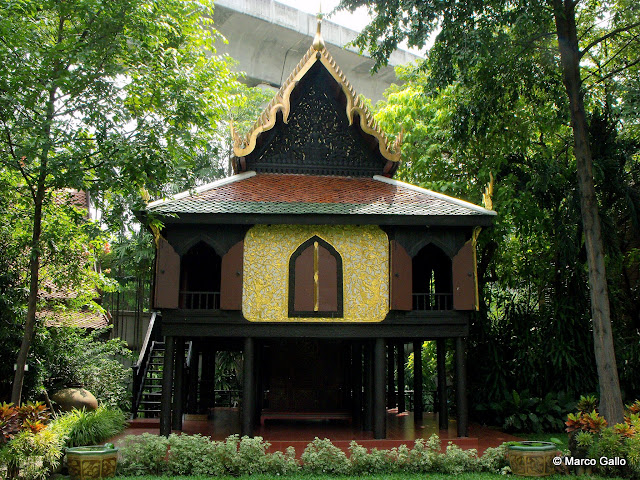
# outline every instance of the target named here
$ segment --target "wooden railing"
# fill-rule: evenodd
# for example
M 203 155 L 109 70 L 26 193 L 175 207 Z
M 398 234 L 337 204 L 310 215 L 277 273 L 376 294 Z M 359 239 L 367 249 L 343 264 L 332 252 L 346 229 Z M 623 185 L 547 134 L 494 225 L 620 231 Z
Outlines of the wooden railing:
M 194 291 L 180 291 L 180 308 L 187 309 L 215 310 L 220 308 L 220 292 Z
M 133 372 L 132 399 L 132 412 L 133 418 L 137 418 L 137 412 L 140 402 L 144 385 L 144 380 L 147 374 L 152 349 L 153 341 L 160 339 L 159 325 L 159 321 L 156 325 L 156 320 L 159 314 L 153 311 L 137 362 L 132 367 Z
M 453 293 L 413 293 L 413 310 L 418 311 L 443 310 L 453 310 Z

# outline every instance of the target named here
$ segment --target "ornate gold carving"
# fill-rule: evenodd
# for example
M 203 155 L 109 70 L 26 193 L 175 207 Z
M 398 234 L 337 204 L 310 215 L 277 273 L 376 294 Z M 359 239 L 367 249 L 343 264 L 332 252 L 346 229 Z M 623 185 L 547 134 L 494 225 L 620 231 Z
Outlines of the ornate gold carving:
M 240 137 L 232 126 L 233 148 L 235 157 L 243 157 L 249 154 L 255 149 L 257 138 L 261 133 L 274 127 L 278 111 L 282 112 L 284 123 L 287 123 L 290 111 L 290 97 L 291 93 L 298 83 L 316 62 L 320 61 L 340 86 L 346 97 L 346 107 L 345 112 L 351 126 L 357 113 L 360 118 L 359 124 L 364 132 L 375 137 L 378 141 L 379 150 L 383 157 L 392 162 L 399 162 L 401 158 L 401 149 L 402 133 L 396 138 L 395 142 L 391 144 L 362 99 L 358 97 L 354 89 L 349 82 L 326 48 L 320 32 L 320 19 L 318 19 L 318 29 L 314 42 L 293 71 L 282 85 L 271 102 L 267 106 L 264 111 L 244 138 Z
M 389 308 L 388 237 L 378 226 L 334 226 L 256 225 L 247 232 L 244 245 L 243 280 L 243 315 L 248 321 L 283 322 L 380 322 L 386 317 Z M 288 313 L 289 259 L 299 246 L 315 234 L 333 246 L 341 255 L 343 262 L 343 318 L 289 318 Z

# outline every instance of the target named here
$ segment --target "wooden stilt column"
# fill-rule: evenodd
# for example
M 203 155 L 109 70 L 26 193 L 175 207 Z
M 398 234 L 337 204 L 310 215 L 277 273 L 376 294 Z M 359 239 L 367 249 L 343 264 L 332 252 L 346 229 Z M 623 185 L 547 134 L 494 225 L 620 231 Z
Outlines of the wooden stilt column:
M 373 360 L 373 423 L 374 439 L 382 439 L 386 438 L 386 420 L 385 397 L 385 341 L 380 337 L 375 340 Z
M 263 363 L 263 342 L 257 341 L 254 347 L 255 351 L 254 369 L 255 375 L 255 390 L 254 395 L 255 401 L 254 420 L 254 424 L 260 421 L 261 413 L 263 406 L 263 373 L 261 367 Z
M 391 409 L 396 407 L 395 378 L 395 366 L 394 343 L 388 340 L 387 347 L 387 408 Z
M 372 386 L 373 382 L 372 369 L 372 346 L 371 341 L 366 341 L 364 347 L 364 377 L 363 381 L 364 385 L 364 408 L 363 429 L 366 431 L 372 431 L 373 427 L 373 417 L 372 413 L 373 409 L 373 390 Z
M 422 340 L 413 341 L 414 353 L 414 421 L 422 421 L 423 417 L 423 405 L 422 400 L 423 395 L 422 368 Z
M 353 418 L 354 424 L 358 426 L 362 425 L 362 418 L 363 396 L 362 389 L 363 381 L 362 345 L 358 342 L 353 343 L 352 356 L 352 373 L 353 377 L 352 381 L 353 389 Z
M 242 415 L 241 436 L 253 436 L 253 431 L 255 404 L 255 362 L 254 339 L 250 337 L 244 338 L 243 361 L 243 398 Z
M 191 362 L 189 368 L 189 381 L 188 390 L 187 413 L 196 414 L 198 409 L 197 401 L 198 393 L 199 356 L 199 342 L 192 340 L 192 351 Z
M 405 362 L 404 343 L 400 341 L 397 345 L 397 373 L 398 395 L 397 401 L 398 409 L 398 413 L 402 413 L 406 411 L 405 396 Z
M 175 339 L 172 335 L 165 337 L 165 348 L 163 364 L 162 392 L 161 399 L 160 424 L 160 434 L 168 437 L 171 432 L 171 405 L 173 385 L 173 375 L 175 344 Z
M 447 396 L 446 373 L 446 343 L 445 339 L 438 339 L 436 343 L 437 351 L 437 372 L 438 406 L 439 428 L 440 430 L 444 430 L 448 429 L 448 419 Z
M 176 337 L 175 358 L 175 383 L 174 381 L 175 392 L 173 398 L 173 404 L 172 427 L 173 430 L 182 431 L 182 425 L 183 404 L 184 394 L 184 379 L 185 345 L 185 341 L 184 337 Z
M 468 437 L 468 408 L 466 386 L 466 343 L 464 337 L 457 337 L 455 345 L 456 371 L 456 392 L 457 414 L 457 429 L 458 437 Z

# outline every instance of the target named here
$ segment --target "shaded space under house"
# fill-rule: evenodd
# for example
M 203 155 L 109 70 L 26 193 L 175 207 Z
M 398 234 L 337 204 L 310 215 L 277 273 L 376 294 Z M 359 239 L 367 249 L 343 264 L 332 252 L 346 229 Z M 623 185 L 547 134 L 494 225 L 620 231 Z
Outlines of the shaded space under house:
M 375 440 L 385 439 L 398 428 L 388 428 L 388 412 L 404 415 L 417 425 L 423 421 L 421 346 L 424 340 L 436 340 L 438 355 L 437 409 L 439 429 L 449 429 L 445 358 L 447 344 L 455 347 L 454 403 L 458 438 L 469 435 L 466 383 L 466 345 L 471 313 L 477 308 L 475 241 L 480 228 L 491 226 L 495 213 L 479 206 L 392 179 L 400 163 L 400 139 L 390 143 L 326 49 L 318 30 L 317 38 L 250 131 L 241 137 L 234 133 L 233 176 L 148 205 L 142 215 L 161 219 L 164 226 L 156 235 L 157 252 L 154 303 L 156 312 L 139 360 L 134 389 L 134 415 L 159 417 L 159 431 L 165 435 L 184 428 L 183 415 L 213 413 L 213 425 L 220 425 L 220 412 L 215 411 L 213 364 L 216 352 L 240 351 L 243 359 L 238 425 L 227 424 L 226 432 L 266 436 L 268 430 L 284 423 L 294 426 L 324 422 L 343 424 Z M 412 398 L 405 391 L 404 366 L 412 349 L 417 360 Z

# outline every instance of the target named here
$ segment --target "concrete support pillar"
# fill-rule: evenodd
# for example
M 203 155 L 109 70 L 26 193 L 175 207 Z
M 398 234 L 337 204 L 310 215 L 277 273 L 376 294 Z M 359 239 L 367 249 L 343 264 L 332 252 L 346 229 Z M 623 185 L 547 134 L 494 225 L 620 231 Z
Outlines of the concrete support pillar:
M 437 350 L 437 372 L 438 406 L 439 428 L 440 430 L 444 430 L 448 429 L 448 419 L 447 396 L 446 373 L 446 339 L 438 339 L 436 344 Z
M 414 421 L 422 421 L 423 417 L 423 399 L 422 358 L 422 340 L 417 340 L 413 342 L 414 352 Z
M 455 345 L 456 375 L 456 392 L 457 414 L 457 432 L 459 437 L 468 437 L 468 408 L 466 386 L 466 340 L 462 337 L 457 337 Z
M 185 341 L 184 337 L 176 337 L 175 358 L 175 380 L 174 384 L 175 388 L 175 392 L 173 398 L 173 404 L 172 427 L 173 430 L 182 431 L 182 421 L 184 393 L 184 374 L 185 352 Z
M 171 411 L 173 383 L 174 353 L 175 355 L 175 337 L 168 335 L 165 339 L 165 348 L 163 364 L 162 391 L 161 400 L 160 423 L 160 435 L 168 437 L 171 432 Z
M 376 338 L 374 347 L 373 371 L 373 388 L 374 392 L 373 411 L 373 423 L 374 439 L 382 439 L 386 438 L 386 420 L 385 397 L 385 342 L 383 338 Z
M 242 409 L 241 436 L 253 436 L 254 419 L 255 409 L 255 365 L 254 367 L 255 354 L 254 339 L 250 337 L 244 338 L 243 359 L 243 404 Z

